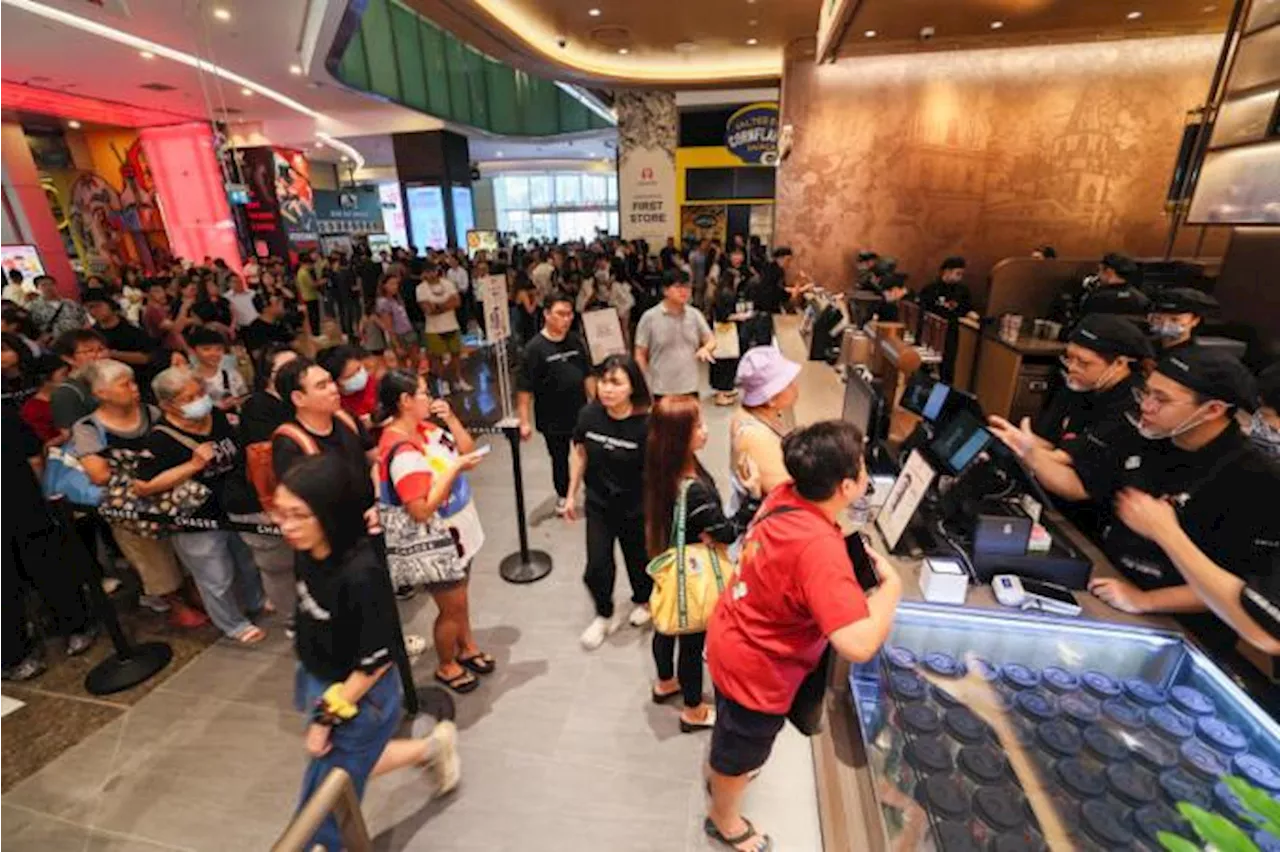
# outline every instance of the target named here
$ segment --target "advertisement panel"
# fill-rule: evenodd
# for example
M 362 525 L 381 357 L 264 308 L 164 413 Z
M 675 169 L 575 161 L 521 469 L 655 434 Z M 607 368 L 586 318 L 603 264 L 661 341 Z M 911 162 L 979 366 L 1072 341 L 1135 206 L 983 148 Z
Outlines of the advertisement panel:
M 309 162 L 301 151 L 284 148 L 273 148 L 275 176 L 275 194 L 280 216 L 291 247 L 294 251 L 311 250 L 319 247 L 319 231 L 311 183 Z
M 452 186 L 451 190 L 454 219 L 454 245 L 461 247 L 466 246 L 467 234 L 475 225 L 471 188 L 464 186 Z
M 282 222 L 276 200 L 275 171 L 275 153 L 269 146 L 240 149 L 241 164 L 248 190 L 249 200 L 244 206 L 251 243 L 255 256 L 285 258 L 289 256 L 289 241 Z
M 718 240 L 723 244 L 727 242 L 727 205 L 685 205 L 681 211 L 681 227 L 680 231 L 682 238 Z
M 441 186 L 411 186 L 406 189 L 406 194 L 412 243 L 420 250 L 445 248 L 448 242 L 443 193 Z
M 409 243 L 402 203 L 400 185 L 394 182 L 378 184 L 378 191 L 382 209 L 383 229 L 393 247 L 406 247 Z
M 779 110 L 777 102 L 758 102 L 744 106 L 733 113 L 726 122 L 725 133 L 725 146 L 746 164 L 777 165 L 777 147 L 779 127 Z
M 618 115 L 618 181 L 620 208 L 620 234 L 623 239 L 645 239 L 654 252 L 670 237 L 677 236 L 677 217 L 675 151 L 678 141 L 678 115 L 673 92 L 619 92 L 615 104 Z

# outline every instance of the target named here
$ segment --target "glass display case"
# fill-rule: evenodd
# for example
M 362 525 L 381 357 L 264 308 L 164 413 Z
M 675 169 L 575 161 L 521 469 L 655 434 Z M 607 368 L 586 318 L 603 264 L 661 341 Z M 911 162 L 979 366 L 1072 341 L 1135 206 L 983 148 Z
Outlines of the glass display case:
M 1161 849 L 1155 835 L 1162 829 L 1190 836 L 1190 830 L 1173 806 L 1189 800 L 1255 831 L 1221 778 L 1230 773 L 1280 797 L 1280 727 L 1200 651 L 1175 633 L 1007 611 L 980 611 L 909 602 L 901 606 L 891 638 L 875 661 L 851 668 L 850 683 L 887 846 L 896 850 L 1037 850 L 1066 845 L 1077 850 Z

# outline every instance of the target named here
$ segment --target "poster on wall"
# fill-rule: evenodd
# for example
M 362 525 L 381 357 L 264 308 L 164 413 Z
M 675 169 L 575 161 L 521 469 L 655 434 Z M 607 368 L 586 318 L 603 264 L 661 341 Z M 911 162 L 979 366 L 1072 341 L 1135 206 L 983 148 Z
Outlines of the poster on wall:
M 275 193 L 280 217 L 292 248 L 297 251 L 310 250 L 318 247 L 318 226 L 310 177 L 310 167 L 305 155 L 295 149 L 273 148 L 274 161 Z
M 476 283 L 484 311 L 486 338 L 487 342 L 499 342 L 507 339 L 511 333 L 510 308 L 505 275 L 490 275 L 479 278 Z
M 677 144 L 678 113 L 673 92 L 619 92 L 615 102 L 618 119 L 618 183 L 620 207 L 620 233 L 623 240 L 645 239 L 649 244 L 655 254 L 668 237 L 675 237 L 677 231 L 676 176 L 674 152 Z
M 420 250 L 428 248 L 437 249 L 444 249 L 448 242 L 443 193 L 440 186 L 411 186 L 406 189 L 409 222 L 411 233 L 410 242 Z
M 727 214 L 728 210 L 726 205 L 686 205 L 681 208 L 681 226 L 680 233 L 683 239 L 704 240 L 720 240 L 722 245 L 727 243 Z
M 471 187 L 462 186 L 452 186 L 451 191 L 454 216 L 455 235 L 454 244 L 459 247 L 466 246 L 466 234 L 474 228 L 475 222 Z
M 240 155 L 243 172 L 248 189 L 249 201 L 244 206 L 250 238 L 257 257 L 287 258 L 289 254 L 289 238 L 284 228 L 276 198 L 275 163 L 275 152 L 268 147 L 241 148 Z
M 745 164 L 777 165 L 778 158 L 779 108 L 777 102 L 758 102 L 746 105 L 735 111 L 726 122 L 725 133 L 725 146 Z
M 383 230 L 394 247 L 406 247 L 409 243 L 401 195 L 401 189 L 399 183 L 379 183 L 378 190 L 382 210 Z
M 372 187 L 357 186 L 336 190 L 314 189 L 314 207 L 322 242 L 325 235 L 380 233 L 383 228 L 382 208 L 378 192 Z
M 38 250 L 34 245 L 15 244 L 0 246 L 0 265 L 7 280 L 8 273 L 12 270 L 17 270 L 23 275 L 24 281 L 31 282 L 34 278 L 45 274 L 45 270 L 41 261 Z

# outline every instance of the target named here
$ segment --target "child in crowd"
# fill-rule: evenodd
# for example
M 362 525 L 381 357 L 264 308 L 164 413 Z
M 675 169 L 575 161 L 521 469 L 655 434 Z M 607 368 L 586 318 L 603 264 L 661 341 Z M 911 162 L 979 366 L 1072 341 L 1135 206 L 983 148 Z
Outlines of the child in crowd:
M 229 357 L 227 341 L 222 333 L 211 328 L 201 327 L 192 331 L 188 339 L 194 358 L 194 371 L 199 378 L 203 379 L 207 390 L 215 405 L 224 411 L 237 411 L 249 391 L 246 381 L 239 371 L 234 357 Z

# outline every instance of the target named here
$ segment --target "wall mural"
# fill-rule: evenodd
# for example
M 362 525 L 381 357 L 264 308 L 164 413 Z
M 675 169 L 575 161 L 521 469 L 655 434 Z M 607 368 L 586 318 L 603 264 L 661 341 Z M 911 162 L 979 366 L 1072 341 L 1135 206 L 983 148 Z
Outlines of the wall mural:
M 1052 243 L 1061 256 L 1097 256 L 1114 249 L 1140 256 L 1161 253 L 1168 230 L 1162 207 L 1187 111 L 1203 99 L 1220 44 L 1218 36 L 1197 37 L 844 59 L 822 67 L 805 58 L 788 62 L 784 78 L 783 123 L 795 126 L 794 147 L 779 169 L 776 242 L 793 247 L 801 265 L 819 281 L 839 286 L 852 279 L 853 256 L 861 247 L 896 256 L 916 290 L 928 283 L 944 255 L 963 254 L 970 260 L 970 281 L 981 298 L 990 265 L 1006 256 L 1028 254 L 1036 244 Z

